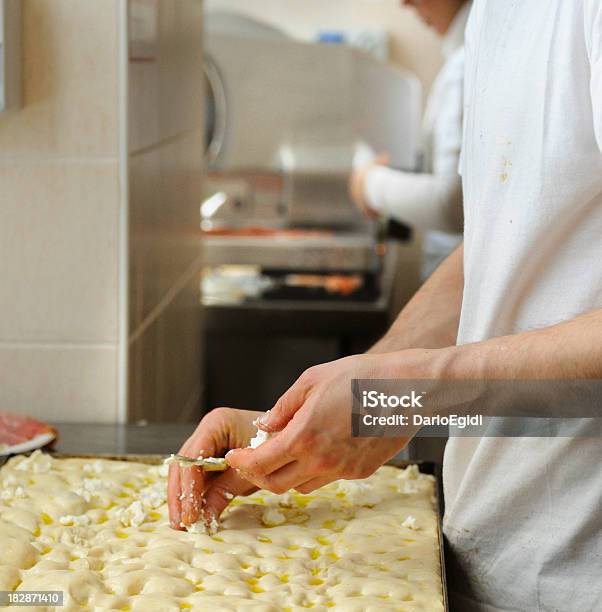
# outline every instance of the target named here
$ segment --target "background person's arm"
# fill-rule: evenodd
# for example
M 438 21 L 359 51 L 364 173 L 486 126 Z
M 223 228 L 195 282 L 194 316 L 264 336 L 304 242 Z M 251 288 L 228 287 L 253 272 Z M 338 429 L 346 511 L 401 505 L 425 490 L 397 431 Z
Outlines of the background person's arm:
M 363 182 L 363 197 L 368 208 L 380 215 L 386 216 L 421 230 L 436 230 L 455 233 L 462 231 L 463 212 L 462 207 L 462 179 L 457 173 L 413 173 L 396 170 L 380 165 L 376 165 L 367 170 Z

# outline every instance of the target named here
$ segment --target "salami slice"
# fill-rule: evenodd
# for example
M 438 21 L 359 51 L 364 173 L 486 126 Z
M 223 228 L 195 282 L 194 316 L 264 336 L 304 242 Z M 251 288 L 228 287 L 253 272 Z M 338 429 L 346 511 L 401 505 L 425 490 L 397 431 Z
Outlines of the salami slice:
M 10 451 L 11 447 L 20 446 L 38 439 L 41 443 L 46 444 L 57 437 L 57 431 L 49 425 L 27 416 L 0 411 L 0 452 L 4 453 Z

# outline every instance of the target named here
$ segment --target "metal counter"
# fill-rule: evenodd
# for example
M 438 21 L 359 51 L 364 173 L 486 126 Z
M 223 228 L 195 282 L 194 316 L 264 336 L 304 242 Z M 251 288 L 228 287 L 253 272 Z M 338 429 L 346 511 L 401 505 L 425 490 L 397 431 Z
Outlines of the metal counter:
M 52 423 L 59 433 L 59 438 L 53 448 L 58 452 L 65 454 L 167 454 L 176 452 L 195 429 L 197 423 L 187 424 L 118 425 L 73 423 Z

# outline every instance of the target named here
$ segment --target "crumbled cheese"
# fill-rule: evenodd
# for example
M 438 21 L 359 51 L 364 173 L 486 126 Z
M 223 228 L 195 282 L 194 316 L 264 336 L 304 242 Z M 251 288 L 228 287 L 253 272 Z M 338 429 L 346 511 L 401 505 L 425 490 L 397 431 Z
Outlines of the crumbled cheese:
M 267 441 L 273 436 L 269 433 L 259 428 L 258 426 L 260 418 L 257 418 L 253 423 L 257 430 L 255 437 L 250 440 L 249 447 L 253 449 L 257 448 Z M 268 410 L 262 418 L 265 420 L 270 411 Z
M 59 521 L 62 525 L 69 526 L 85 526 L 89 525 L 91 521 L 89 516 L 85 515 L 74 516 L 76 515 L 65 515 L 60 517 Z
M 130 526 L 137 527 L 143 524 L 146 518 L 146 515 L 140 501 L 135 501 L 125 508 L 119 508 L 115 514 L 116 518 L 126 527 Z
M 97 460 L 92 463 L 87 463 L 83 465 L 83 471 L 87 473 L 93 473 L 98 474 L 102 473 L 104 469 L 103 464 L 101 460 Z
M 419 529 L 416 518 L 411 515 L 406 518 L 402 524 L 402 526 L 413 530 L 417 530 Z
M 94 478 L 85 478 L 82 482 L 82 486 L 74 490 L 74 492 L 84 499 L 86 502 L 90 502 L 94 494 L 95 494 L 104 489 L 105 487 L 104 483 L 100 479 Z
M 337 489 L 338 493 L 342 493 L 350 503 L 363 506 L 372 506 L 382 502 L 382 497 L 373 490 L 367 483 L 355 481 L 341 480 L 337 482 Z
M 295 507 L 295 499 L 292 493 L 290 491 L 285 493 L 280 496 L 278 502 L 281 507 L 290 508 Z
M 232 500 L 234 497 L 235 496 L 231 493 L 227 491 L 223 491 L 223 497 L 228 500 Z
M 269 506 L 264 511 L 261 518 L 262 523 L 266 526 L 272 527 L 284 524 L 286 521 L 286 516 L 281 512 L 277 508 Z
M 17 483 L 17 480 L 14 475 L 10 474 L 8 474 L 4 479 L 2 483 L 3 488 L 4 487 L 8 487 L 9 486 Z
M 223 458 L 209 457 L 205 458 L 204 457 L 204 462 L 208 464 L 221 465 L 225 464 L 225 459 Z M 197 458 L 199 459 L 203 459 L 202 455 Z
M 25 489 L 21 486 L 17 486 L 15 487 L 11 487 L 3 488 L 0 492 L 0 499 L 6 501 L 11 500 L 15 498 L 25 497 Z
M 142 503 L 145 506 L 155 509 L 161 506 L 166 500 L 166 488 L 164 482 L 157 482 L 140 490 L 139 496 Z
M 188 526 L 183 525 L 189 533 L 210 535 L 214 535 L 218 532 L 219 528 L 219 524 L 214 515 L 208 520 L 200 520 L 192 525 Z
M 52 464 L 52 458 L 47 454 L 43 453 L 39 450 L 36 450 L 28 457 L 23 458 L 15 467 L 16 470 L 23 471 L 30 471 L 34 473 L 44 473 L 50 471 Z

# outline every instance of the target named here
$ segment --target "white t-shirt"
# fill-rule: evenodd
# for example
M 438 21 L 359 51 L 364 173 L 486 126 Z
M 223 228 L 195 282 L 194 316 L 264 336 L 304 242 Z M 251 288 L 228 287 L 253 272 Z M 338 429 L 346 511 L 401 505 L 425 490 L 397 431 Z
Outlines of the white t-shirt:
M 461 164 L 465 203 L 465 288 L 458 342 L 462 344 L 555 324 L 602 306 L 602 1 L 596 0 L 476 0 L 466 39 L 465 124 Z M 602 443 L 601 439 L 452 438 L 447 445 L 444 464 L 446 511 L 444 528 L 457 564 L 449 579 L 456 611 L 586 612 L 602 610 Z
M 372 168 L 365 178 L 364 195 L 370 207 L 382 214 L 426 232 L 423 246 L 426 256 L 424 276 L 429 276 L 437 265 L 461 242 L 462 221 L 462 191 L 461 180 L 457 173 L 462 137 L 463 83 L 464 73 L 464 33 L 472 2 L 466 2 L 457 13 L 443 40 L 442 49 L 446 61 L 431 88 L 422 126 L 422 172 L 407 172 L 384 167 Z

